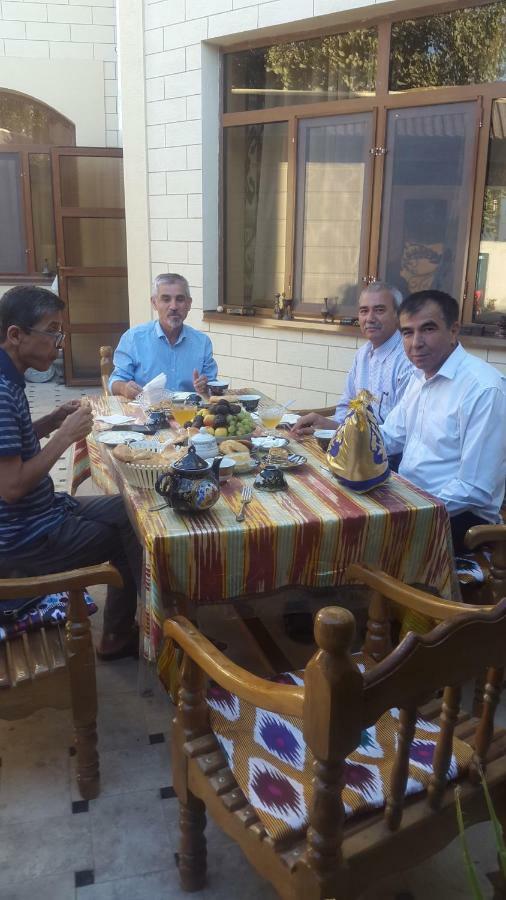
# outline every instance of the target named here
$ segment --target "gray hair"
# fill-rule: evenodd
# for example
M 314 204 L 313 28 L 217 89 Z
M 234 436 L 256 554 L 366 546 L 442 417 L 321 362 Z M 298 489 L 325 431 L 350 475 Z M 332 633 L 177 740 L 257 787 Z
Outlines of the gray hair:
M 376 281 L 364 287 L 360 294 L 370 293 L 375 294 L 385 291 L 389 293 L 392 297 L 396 312 L 398 313 L 403 300 L 402 292 L 394 286 L 384 281 Z
M 185 295 L 189 299 L 191 299 L 190 287 L 186 278 L 176 273 L 163 273 L 156 276 L 153 282 L 151 296 L 156 297 L 158 293 L 158 289 L 161 284 L 170 284 L 179 283 L 183 286 Z

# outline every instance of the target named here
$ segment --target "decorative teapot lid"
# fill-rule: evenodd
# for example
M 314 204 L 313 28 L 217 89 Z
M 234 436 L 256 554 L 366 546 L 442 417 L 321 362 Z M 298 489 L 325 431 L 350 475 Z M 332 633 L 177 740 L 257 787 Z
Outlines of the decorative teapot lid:
M 178 471 L 193 473 L 200 471 L 208 470 L 209 468 L 208 462 L 198 455 L 194 446 L 190 446 L 188 452 L 184 457 L 173 464 L 172 468 Z

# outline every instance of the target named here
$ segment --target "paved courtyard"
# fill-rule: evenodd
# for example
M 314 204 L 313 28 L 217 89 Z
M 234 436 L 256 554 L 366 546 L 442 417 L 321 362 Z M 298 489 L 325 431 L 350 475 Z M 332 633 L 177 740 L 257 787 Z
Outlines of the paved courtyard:
M 27 719 L 9 723 L 0 720 L 0 900 L 86 900 L 176 900 L 186 895 L 180 890 L 174 856 L 178 839 L 178 809 L 172 786 L 168 747 L 172 706 L 154 678 L 141 677 L 145 695 L 139 693 L 138 663 L 132 659 L 97 665 L 99 700 L 98 726 L 102 789 L 98 799 L 83 803 L 75 787 L 71 741 L 71 720 L 68 711 L 43 710 Z M 372 883 L 367 900 L 412 900 L 455 900 L 469 896 L 459 848 L 456 842 L 427 864 L 377 889 Z M 276 894 L 256 875 L 238 849 L 209 822 L 207 833 L 209 845 L 209 886 L 199 895 L 205 898 L 240 898 L 244 900 L 270 900 Z M 51 383 L 26 387 L 34 418 L 48 412 L 55 404 L 91 391 L 70 389 Z M 496 869 L 491 828 L 485 824 L 469 830 L 472 853 L 478 863 L 486 896 L 493 896 L 484 873 Z M 69 477 L 68 454 L 55 465 L 54 478 L 60 490 L 67 486 Z M 100 612 L 91 619 L 95 638 L 100 632 Z M 104 590 L 92 592 L 102 607 Z M 91 491 L 90 483 L 81 486 L 80 493 Z

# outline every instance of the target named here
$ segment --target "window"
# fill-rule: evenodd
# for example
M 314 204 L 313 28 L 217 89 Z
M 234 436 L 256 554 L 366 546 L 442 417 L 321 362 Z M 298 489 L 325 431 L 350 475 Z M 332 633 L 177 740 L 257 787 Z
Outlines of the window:
M 464 323 L 485 333 L 499 330 L 497 324 L 506 311 L 506 12 L 506 0 L 408 19 L 399 16 L 363 27 L 230 51 L 223 56 L 223 303 L 271 312 L 277 293 L 292 299 L 296 315 L 317 317 L 327 308 L 340 320 L 354 318 L 358 293 L 364 284 L 379 277 L 396 283 L 405 293 L 431 287 L 447 290 L 461 301 Z
M 71 122 L 54 110 L 37 100 L 15 92 L 0 90 L 0 220 L 0 276 L 14 277 L 47 274 L 56 272 L 56 259 L 50 149 L 52 145 L 75 145 L 75 127 Z
M 506 313 L 506 99 L 493 102 L 483 213 L 481 228 L 478 262 L 475 285 L 473 309 L 473 321 L 480 324 L 497 323 Z

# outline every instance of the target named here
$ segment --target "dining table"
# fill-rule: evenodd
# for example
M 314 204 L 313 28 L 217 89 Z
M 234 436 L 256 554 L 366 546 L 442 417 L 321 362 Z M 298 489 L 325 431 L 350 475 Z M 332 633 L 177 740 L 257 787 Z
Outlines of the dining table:
M 367 564 L 405 582 L 429 586 L 444 598 L 455 597 L 456 583 L 448 514 L 443 503 L 393 472 L 383 485 L 359 494 L 341 485 L 326 466 L 326 455 L 312 436 L 296 441 L 290 436 L 291 450 L 307 459 L 304 463 L 285 472 L 288 490 L 276 492 L 253 489 L 252 501 L 246 507 L 244 521 L 236 521 L 244 485 L 254 485 L 254 474 L 234 475 L 221 488 L 219 499 L 213 507 L 201 513 L 183 514 L 172 510 L 154 490 L 134 487 L 124 478 L 111 453 L 112 448 L 101 441 L 96 430 L 74 447 L 72 490 L 90 476 L 104 493 L 120 492 L 144 550 L 144 587 L 142 629 L 144 658 L 154 662 L 161 644 L 164 618 L 179 613 L 191 616 L 198 604 L 222 604 L 253 596 L 273 593 L 284 587 L 327 588 L 345 584 L 348 566 L 356 561 Z M 126 401 L 116 396 L 103 395 L 91 398 L 94 416 L 124 413 Z

